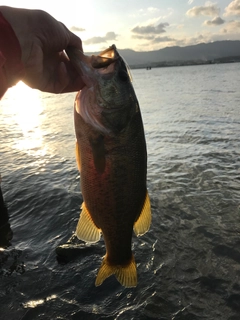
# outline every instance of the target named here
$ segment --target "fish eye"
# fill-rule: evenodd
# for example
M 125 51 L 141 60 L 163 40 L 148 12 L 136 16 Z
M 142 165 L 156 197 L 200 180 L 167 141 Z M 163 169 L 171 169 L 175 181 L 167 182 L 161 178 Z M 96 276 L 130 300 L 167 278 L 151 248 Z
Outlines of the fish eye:
M 124 70 L 119 70 L 118 75 L 120 79 L 120 80 L 125 81 L 127 81 L 129 78 L 128 73 Z

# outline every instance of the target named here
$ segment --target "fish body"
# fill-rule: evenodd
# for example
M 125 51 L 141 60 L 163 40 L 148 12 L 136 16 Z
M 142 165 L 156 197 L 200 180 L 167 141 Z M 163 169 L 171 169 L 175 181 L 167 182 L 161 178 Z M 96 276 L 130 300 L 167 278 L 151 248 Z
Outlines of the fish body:
M 74 118 L 76 137 L 76 157 L 81 179 L 81 187 L 83 199 L 82 209 L 76 231 L 77 238 L 89 242 L 95 242 L 99 240 L 102 232 L 105 241 L 106 253 L 94 284 L 99 285 L 108 277 L 113 274 L 122 285 L 128 287 L 137 286 L 137 275 L 136 266 L 131 248 L 133 228 L 137 235 L 143 234 L 150 228 L 151 214 L 150 202 L 146 186 L 147 162 L 147 155 L 144 131 L 140 109 L 125 62 L 117 51 L 115 44 L 98 55 L 89 57 L 76 49 L 72 48 L 67 52 L 76 69 L 80 72 L 87 86 L 77 94 L 74 109 Z

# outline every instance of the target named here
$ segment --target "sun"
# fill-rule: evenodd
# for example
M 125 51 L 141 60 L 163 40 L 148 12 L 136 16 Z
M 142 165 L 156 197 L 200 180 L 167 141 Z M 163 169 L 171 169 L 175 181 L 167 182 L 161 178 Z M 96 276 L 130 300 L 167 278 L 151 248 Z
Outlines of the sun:
M 16 133 L 16 137 L 14 140 L 13 147 L 29 153 L 30 152 L 42 148 L 43 140 L 43 133 L 41 127 L 43 107 L 41 92 L 37 90 L 30 88 L 22 82 L 19 82 L 17 85 L 9 89 L 2 101 L 5 112 L 4 120 L 12 132 L 13 129 Z

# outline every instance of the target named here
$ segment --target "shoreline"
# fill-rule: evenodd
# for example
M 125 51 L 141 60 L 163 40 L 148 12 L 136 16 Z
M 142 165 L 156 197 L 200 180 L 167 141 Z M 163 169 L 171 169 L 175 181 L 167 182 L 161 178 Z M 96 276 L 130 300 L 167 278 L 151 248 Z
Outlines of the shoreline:
M 164 61 L 147 64 L 147 63 L 139 65 L 130 65 L 131 70 L 132 69 L 145 69 L 150 70 L 153 68 L 171 67 L 184 66 L 201 65 L 216 64 L 231 63 L 235 63 L 240 62 L 240 56 L 237 56 L 233 57 L 229 57 L 219 58 L 208 60 L 187 60 L 179 61 L 181 60 L 175 61 Z

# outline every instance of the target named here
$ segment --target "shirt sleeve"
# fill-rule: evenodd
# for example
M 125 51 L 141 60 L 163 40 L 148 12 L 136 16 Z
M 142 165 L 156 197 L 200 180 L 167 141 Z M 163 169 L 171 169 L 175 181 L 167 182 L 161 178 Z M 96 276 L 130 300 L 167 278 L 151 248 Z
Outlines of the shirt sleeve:
M 11 26 L 8 22 L 4 17 L 0 11 L 0 100 L 8 88 L 14 85 L 23 77 L 24 73 L 24 67 L 21 61 L 21 48 L 18 40 Z

